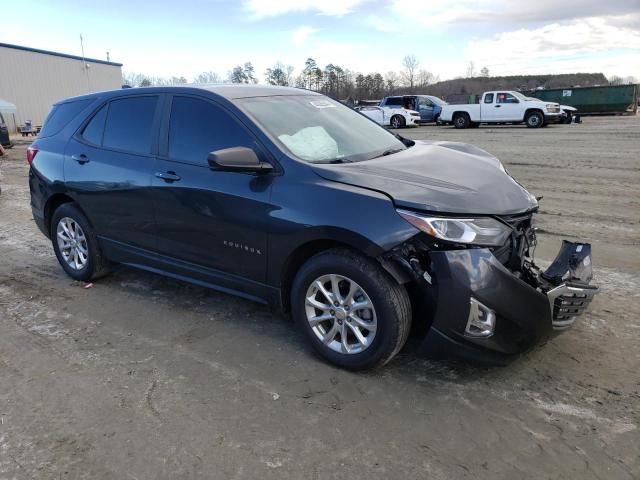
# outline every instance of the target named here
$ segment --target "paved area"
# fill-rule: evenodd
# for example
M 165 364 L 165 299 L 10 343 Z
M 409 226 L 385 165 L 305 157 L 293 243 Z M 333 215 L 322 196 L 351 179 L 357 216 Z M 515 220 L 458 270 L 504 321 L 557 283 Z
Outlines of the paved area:
M 537 130 L 509 126 L 460 131 L 447 127 L 425 127 L 403 132 L 412 137 L 471 142 L 497 155 L 520 181 L 536 195 L 542 195 L 538 257 L 550 261 L 564 236 L 593 241 L 597 280 L 603 288 L 588 314 L 572 329 L 505 368 L 483 369 L 451 362 L 433 362 L 417 358 L 409 345 L 388 367 L 364 374 L 348 373 L 326 365 L 312 355 L 290 322 L 265 308 L 240 299 L 130 269 L 120 269 L 88 289 L 64 276 L 47 241 L 37 230 L 30 216 L 25 145 L 18 145 L 0 165 L 0 479 L 312 479 L 631 479 L 640 477 L 640 246 L 640 118 L 634 117 L 585 118 L 583 125 L 555 126 Z

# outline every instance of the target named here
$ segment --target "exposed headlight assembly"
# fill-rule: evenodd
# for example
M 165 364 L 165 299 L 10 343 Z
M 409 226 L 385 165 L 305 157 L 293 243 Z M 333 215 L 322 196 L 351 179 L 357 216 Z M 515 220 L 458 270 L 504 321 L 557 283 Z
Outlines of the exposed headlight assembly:
M 511 228 L 495 219 L 489 217 L 467 218 L 437 217 L 420 215 L 416 213 L 403 210 L 396 210 L 404 219 L 423 232 L 438 239 L 458 243 L 471 244 L 481 246 L 502 246 L 512 232 Z

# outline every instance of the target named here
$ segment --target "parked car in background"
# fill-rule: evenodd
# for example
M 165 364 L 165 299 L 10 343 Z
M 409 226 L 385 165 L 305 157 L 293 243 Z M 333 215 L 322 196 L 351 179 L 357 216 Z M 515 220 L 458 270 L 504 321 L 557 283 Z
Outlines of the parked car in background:
M 440 116 L 442 106 L 448 103 L 437 97 L 429 95 L 404 95 L 402 96 L 389 96 L 382 99 L 379 106 L 383 108 L 398 109 L 403 108 L 419 112 L 420 116 L 418 123 L 426 123 L 437 122 Z
M 374 106 L 364 106 L 362 107 L 357 107 L 356 110 L 383 126 L 389 126 L 396 129 L 398 128 L 413 127 L 417 126 L 420 119 L 420 114 L 416 111 L 403 108 L 394 108 Z
M 402 349 L 414 323 L 425 352 L 437 355 L 457 354 L 476 361 L 504 363 L 548 337 L 553 331 L 568 328 L 586 308 L 597 289 L 591 285 L 591 245 L 565 241 L 556 260 L 544 272 L 534 264 L 536 198 L 510 176 L 498 159 L 477 147 L 455 142 L 412 141 L 394 134 L 338 102 L 312 91 L 290 88 L 232 84 L 207 87 L 154 87 L 101 92 L 56 103 L 27 154 L 32 211 L 37 226 L 49 238 L 62 269 L 75 280 L 90 281 L 107 273 L 113 261 L 273 305 L 290 312 L 312 346 L 324 359 L 347 369 L 367 369 L 386 363 Z
M 559 123 L 562 119 L 559 103 L 541 101 L 536 99 L 532 100 L 518 92 L 512 91 L 490 91 L 483 94 L 478 104 L 444 105 L 440 115 L 441 123 L 451 123 L 457 128 L 477 127 L 481 124 L 514 123 L 525 123 L 528 127 L 535 128 L 542 127 L 550 123 Z
M 571 106 L 565 105 L 560 105 L 560 109 L 562 113 L 562 118 L 561 123 L 567 124 L 571 124 L 573 122 L 577 123 L 581 123 L 581 117 L 577 109 Z
M 0 113 L 0 145 L 5 146 L 10 146 L 11 144 L 8 128 L 8 126 L 1 112 Z
M 581 118 L 576 108 L 568 105 L 559 105 L 561 113 L 561 119 L 559 123 L 570 124 L 574 121 L 577 123 L 581 123 Z M 539 99 L 532 97 L 525 97 L 529 101 L 538 101 Z

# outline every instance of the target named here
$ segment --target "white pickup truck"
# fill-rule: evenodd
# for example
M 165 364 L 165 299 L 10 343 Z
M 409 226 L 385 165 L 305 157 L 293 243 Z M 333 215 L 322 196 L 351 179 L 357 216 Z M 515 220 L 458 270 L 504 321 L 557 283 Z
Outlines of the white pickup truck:
M 441 123 L 452 124 L 457 128 L 477 127 L 482 123 L 494 124 L 499 123 L 525 123 L 528 127 L 535 128 L 545 126 L 550 123 L 556 123 L 562 120 L 562 113 L 558 103 L 546 102 L 526 97 L 519 92 L 511 91 L 488 91 L 483 94 L 479 104 L 443 105 L 440 117 Z

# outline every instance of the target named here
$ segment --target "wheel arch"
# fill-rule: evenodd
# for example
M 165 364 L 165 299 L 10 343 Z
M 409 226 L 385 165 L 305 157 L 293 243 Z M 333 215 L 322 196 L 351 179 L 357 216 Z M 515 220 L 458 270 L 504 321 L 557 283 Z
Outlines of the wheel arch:
M 313 256 L 324 251 L 336 248 L 346 248 L 364 256 L 375 259 L 385 253 L 382 248 L 370 240 L 356 233 L 341 229 L 332 228 L 323 230 L 324 235 L 319 235 L 301 242 L 280 262 L 275 262 L 273 270 L 274 279 L 280 286 L 280 301 L 283 312 L 290 312 L 290 292 L 296 274 L 302 265 Z
M 56 193 L 49 198 L 46 203 L 44 209 L 44 214 L 45 224 L 47 231 L 50 236 L 51 227 L 51 223 L 54 213 L 61 205 L 69 203 L 73 203 L 84 215 L 92 226 L 93 226 L 90 219 L 86 213 L 75 201 L 72 197 L 65 193 Z
M 524 113 L 523 120 L 521 121 L 526 121 L 526 119 L 529 114 L 534 112 L 539 113 L 543 116 L 543 121 L 544 119 L 544 113 L 540 108 L 534 107 L 532 108 L 528 108 Z

